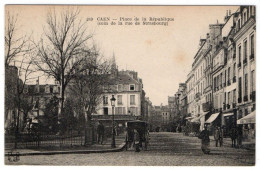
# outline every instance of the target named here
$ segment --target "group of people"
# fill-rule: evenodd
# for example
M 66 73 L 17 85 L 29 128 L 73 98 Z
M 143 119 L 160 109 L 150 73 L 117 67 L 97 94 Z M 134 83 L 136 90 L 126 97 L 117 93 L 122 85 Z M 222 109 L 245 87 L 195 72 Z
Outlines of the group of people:
M 218 126 L 216 126 L 214 134 L 215 144 L 216 147 L 218 147 L 218 144 L 221 148 L 223 145 L 223 129 Z
M 239 128 L 235 126 L 233 126 L 230 131 L 229 135 L 231 139 L 232 145 L 231 143 L 231 147 L 236 147 L 240 148 L 240 147 L 242 144 L 242 130 Z M 198 137 L 201 139 L 201 148 L 203 152 L 203 153 L 208 154 L 210 153 L 210 149 L 209 148 L 210 144 L 210 140 L 209 135 L 210 135 L 206 125 L 205 124 L 204 130 L 202 130 Z M 214 133 L 215 145 L 216 147 L 220 146 L 221 148 L 223 145 L 223 128 L 222 128 L 218 126 L 215 129 Z
M 127 144 L 129 145 L 126 147 L 131 148 L 135 148 L 135 152 L 140 152 L 140 148 L 144 147 L 142 145 L 143 140 L 142 138 L 142 134 L 140 132 L 139 133 L 137 129 L 131 129 L 127 130 L 126 138 L 128 139 L 125 139 L 129 142 Z

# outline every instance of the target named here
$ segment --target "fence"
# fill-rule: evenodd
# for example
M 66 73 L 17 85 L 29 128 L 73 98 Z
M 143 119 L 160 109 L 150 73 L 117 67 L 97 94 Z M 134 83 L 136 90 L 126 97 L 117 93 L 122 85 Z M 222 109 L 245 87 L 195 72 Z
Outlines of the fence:
M 77 147 L 94 144 L 97 140 L 97 132 L 96 127 L 89 127 L 84 130 L 84 129 L 73 130 L 69 130 L 63 134 L 59 135 L 55 133 L 49 132 L 41 132 L 37 131 L 31 132 L 27 132 L 19 133 L 18 137 L 17 138 L 17 148 L 24 149 L 24 148 L 31 149 L 44 149 L 46 148 L 51 149 L 68 148 L 73 147 Z M 15 140 L 16 140 L 14 135 L 5 135 L 5 147 L 9 148 L 13 148 L 14 146 Z M 104 139 L 104 141 L 111 137 L 112 135 L 112 127 L 110 126 L 105 126 Z M 118 135 L 119 134 L 123 132 L 123 129 L 119 128 L 117 131 Z

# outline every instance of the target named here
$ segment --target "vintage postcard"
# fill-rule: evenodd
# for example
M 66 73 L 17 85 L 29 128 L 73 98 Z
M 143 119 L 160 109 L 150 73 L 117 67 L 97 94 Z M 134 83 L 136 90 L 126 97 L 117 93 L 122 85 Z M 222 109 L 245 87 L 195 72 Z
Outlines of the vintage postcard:
M 64 166 L 68 165 L 87 166 L 255 166 L 256 119 L 256 5 L 230 6 L 175 6 L 99 5 L 5 5 L 5 53 L 4 63 L 5 69 L 4 124 L 4 157 L 5 165 L 55 165 Z

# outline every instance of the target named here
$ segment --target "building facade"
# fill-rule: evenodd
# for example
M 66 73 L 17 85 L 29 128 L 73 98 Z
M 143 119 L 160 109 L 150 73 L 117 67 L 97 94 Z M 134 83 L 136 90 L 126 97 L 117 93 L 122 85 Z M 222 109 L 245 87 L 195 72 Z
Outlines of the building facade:
M 186 93 L 187 97 L 187 112 L 191 114 L 191 122 L 199 121 L 201 125 L 201 131 L 205 123 L 211 124 L 218 119 L 219 121 L 216 125 L 225 127 L 227 133 L 234 126 L 239 127 L 242 123 L 243 129 L 243 134 L 247 133 L 253 135 L 255 127 L 255 89 L 256 82 L 255 71 L 256 35 L 255 6 L 240 6 L 238 10 L 231 15 L 231 11 L 227 11 L 223 24 L 218 23 L 209 25 L 209 32 L 206 36 L 206 39 L 200 39 L 200 44 L 199 49 L 195 55 L 191 70 L 187 77 L 186 83 L 187 87 Z

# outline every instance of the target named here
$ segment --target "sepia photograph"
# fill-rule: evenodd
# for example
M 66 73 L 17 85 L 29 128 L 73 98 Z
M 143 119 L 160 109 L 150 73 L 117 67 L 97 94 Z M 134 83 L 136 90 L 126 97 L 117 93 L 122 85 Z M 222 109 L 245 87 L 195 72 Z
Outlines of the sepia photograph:
M 4 128 L 4 166 L 28 165 L 57 166 L 229 166 L 255 166 L 256 160 L 256 36 L 257 5 L 115 5 L 69 5 L 5 4 L 4 9 L 4 65 L 4 101 Z

